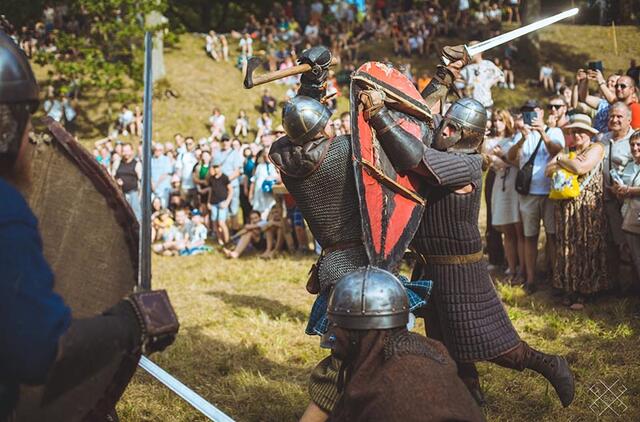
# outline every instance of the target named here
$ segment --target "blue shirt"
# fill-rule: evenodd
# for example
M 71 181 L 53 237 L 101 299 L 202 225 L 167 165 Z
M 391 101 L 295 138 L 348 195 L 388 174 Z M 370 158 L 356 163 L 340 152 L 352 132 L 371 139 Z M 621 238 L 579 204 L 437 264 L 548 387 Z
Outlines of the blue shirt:
M 23 383 L 42 384 L 56 356 L 59 339 L 68 328 L 71 322 L 71 312 L 58 294 L 53 291 L 54 276 L 43 255 L 42 242 L 38 230 L 37 220 L 20 193 L 5 181 L 0 178 L 0 346 L 0 382 L 16 384 Z
M 225 151 L 221 150 L 217 152 L 213 160 L 213 165 L 220 165 L 222 171 L 227 177 L 231 177 L 232 173 L 236 171 L 242 172 L 244 160 L 240 152 L 234 150 L 231 148 Z M 231 186 L 235 188 L 239 187 L 239 178 L 235 178 L 234 180 L 231 180 Z
M 152 157 L 151 162 L 151 178 L 152 182 L 155 186 L 156 191 L 159 191 L 163 189 L 170 189 L 171 185 L 171 177 L 170 177 L 173 172 L 173 166 L 171 162 L 170 158 L 165 155 L 161 155 L 160 157 Z M 158 181 L 161 176 L 166 174 L 166 175 L 161 185 L 158 185 Z

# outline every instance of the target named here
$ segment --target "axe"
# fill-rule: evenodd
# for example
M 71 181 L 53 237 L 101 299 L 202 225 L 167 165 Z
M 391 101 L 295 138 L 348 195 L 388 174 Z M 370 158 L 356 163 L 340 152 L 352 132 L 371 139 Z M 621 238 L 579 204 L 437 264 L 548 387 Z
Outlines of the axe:
M 244 86 L 246 89 L 250 89 L 256 86 L 291 76 L 307 72 L 311 70 L 311 66 L 308 64 L 300 64 L 287 69 L 279 70 L 259 75 L 253 75 L 255 69 L 261 65 L 262 61 L 256 57 L 251 57 L 243 64 Z M 334 57 L 332 57 L 330 66 L 335 66 L 338 60 Z

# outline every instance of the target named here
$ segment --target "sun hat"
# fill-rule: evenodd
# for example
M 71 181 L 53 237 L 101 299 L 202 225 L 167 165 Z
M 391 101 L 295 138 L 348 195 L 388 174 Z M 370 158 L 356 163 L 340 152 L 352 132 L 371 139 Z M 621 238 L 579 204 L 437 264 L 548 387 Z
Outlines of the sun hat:
M 570 124 L 563 127 L 563 129 L 581 129 L 589 132 L 594 135 L 598 135 L 599 131 L 592 127 L 592 120 L 588 115 L 584 114 L 574 114 L 571 118 Z

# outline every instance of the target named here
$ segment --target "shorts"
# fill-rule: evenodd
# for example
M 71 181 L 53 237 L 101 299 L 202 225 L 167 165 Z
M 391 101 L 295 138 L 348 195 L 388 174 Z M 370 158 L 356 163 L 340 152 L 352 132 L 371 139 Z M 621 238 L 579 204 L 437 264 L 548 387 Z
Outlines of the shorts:
M 540 223 L 542 219 L 547 234 L 555 234 L 555 228 L 554 203 L 545 195 L 519 195 L 519 208 L 521 220 L 523 224 L 525 238 L 539 235 Z
M 219 203 L 217 204 L 209 204 L 209 207 L 211 211 L 211 221 L 219 222 L 222 221 L 226 221 L 228 217 L 228 207 L 223 207 L 219 206 L 223 203 Z
M 302 213 L 298 207 L 293 207 L 295 208 L 287 208 L 287 215 L 290 219 L 293 227 L 305 227 L 304 220 Z

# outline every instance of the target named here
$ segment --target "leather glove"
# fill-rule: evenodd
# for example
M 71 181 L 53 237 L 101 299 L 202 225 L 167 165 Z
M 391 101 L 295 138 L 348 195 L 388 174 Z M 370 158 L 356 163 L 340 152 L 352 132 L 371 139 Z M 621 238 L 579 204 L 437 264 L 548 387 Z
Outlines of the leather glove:
M 298 64 L 307 64 L 311 66 L 311 70 L 303 74 L 301 78 L 301 84 L 322 84 L 326 79 L 328 74 L 328 70 L 331 64 L 332 56 L 330 51 L 325 46 L 317 46 L 306 50 L 301 54 L 298 60 Z
M 364 108 L 364 117 L 367 121 L 373 116 L 384 106 L 386 98 L 385 92 L 380 90 L 374 89 L 369 89 L 363 90 L 359 93 L 359 100 L 362 104 Z
M 458 45 L 456 46 L 446 46 L 442 49 L 441 54 L 442 57 L 447 59 L 451 64 L 458 61 L 462 61 L 461 68 L 469 64 L 470 60 L 467 50 L 464 45 Z
M 173 343 L 176 335 L 179 329 L 179 323 L 177 317 L 169 300 L 166 290 L 158 290 L 144 292 L 134 293 L 125 298 L 135 312 L 141 331 L 141 345 L 143 354 L 150 354 L 154 352 L 161 351 Z

